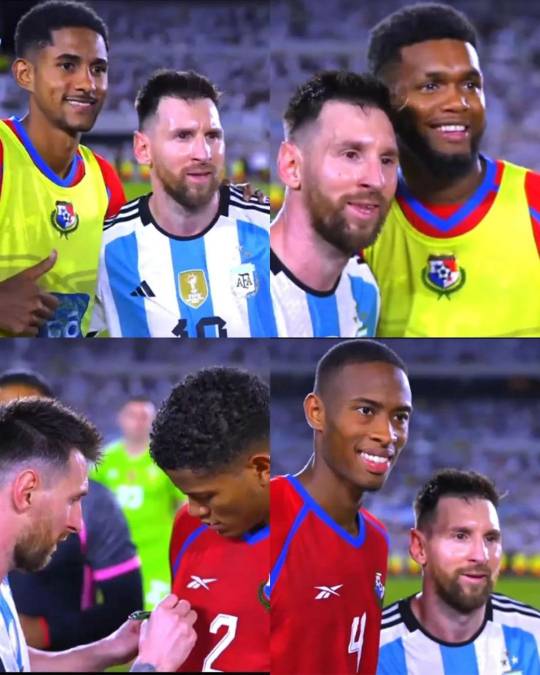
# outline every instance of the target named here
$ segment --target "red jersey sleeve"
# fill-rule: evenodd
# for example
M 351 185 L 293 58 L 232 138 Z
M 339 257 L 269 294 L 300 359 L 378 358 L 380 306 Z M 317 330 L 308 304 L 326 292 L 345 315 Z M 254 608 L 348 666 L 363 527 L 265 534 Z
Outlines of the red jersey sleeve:
M 526 194 L 536 246 L 540 256 L 540 174 L 531 171 L 526 173 L 525 182 L 525 188 Z
M 109 199 L 109 203 L 105 218 L 107 219 L 116 215 L 122 206 L 126 203 L 126 199 L 122 183 L 118 175 L 113 167 L 108 161 L 95 152 L 94 155 L 100 167 L 103 176 Z

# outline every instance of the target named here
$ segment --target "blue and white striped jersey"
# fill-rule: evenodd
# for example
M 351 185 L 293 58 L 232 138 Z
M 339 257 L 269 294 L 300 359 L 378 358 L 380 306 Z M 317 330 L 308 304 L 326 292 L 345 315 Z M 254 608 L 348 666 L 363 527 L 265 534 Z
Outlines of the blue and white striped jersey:
M 280 337 L 370 337 L 375 335 L 379 312 L 379 291 L 375 280 L 367 264 L 359 257 L 351 258 L 344 269 L 333 289 L 327 292 L 318 292 L 306 286 L 291 273 L 273 252 L 271 252 L 271 289 L 276 335 Z
M 30 668 L 28 648 L 24 637 L 10 589 L 7 577 L 0 581 L 0 671 L 11 672 L 20 672 L 24 671 L 28 672 Z
M 148 205 L 149 195 L 127 203 L 114 218 L 105 222 L 97 291 L 97 307 L 92 321 L 91 332 L 106 330 L 111 337 L 263 337 L 268 336 L 273 325 L 269 284 L 269 207 L 254 201 L 245 201 L 240 190 L 233 187 L 221 187 L 218 215 L 202 233 L 189 237 L 177 237 L 167 234 L 154 220 Z
M 500 594 L 492 594 L 487 604 L 484 623 L 475 636 L 465 643 L 453 644 L 440 641 L 427 633 L 418 622 L 410 608 L 411 597 L 392 604 L 383 611 L 377 675 L 540 675 L 540 612 L 527 605 Z

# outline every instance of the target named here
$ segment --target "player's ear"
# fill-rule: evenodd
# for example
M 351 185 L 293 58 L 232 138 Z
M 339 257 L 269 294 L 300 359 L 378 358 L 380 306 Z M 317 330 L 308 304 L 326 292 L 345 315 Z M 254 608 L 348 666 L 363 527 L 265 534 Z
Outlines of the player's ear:
M 309 426 L 316 431 L 322 431 L 325 423 L 325 415 L 324 404 L 321 398 L 313 392 L 311 392 L 306 397 L 304 401 L 304 409 L 306 420 Z
M 286 186 L 293 190 L 297 190 L 301 188 L 301 152 L 299 147 L 293 141 L 283 141 L 280 146 L 277 159 L 278 174 L 280 178 Z
M 12 74 L 18 86 L 27 91 L 33 92 L 34 76 L 34 65 L 30 60 L 22 58 L 16 58 L 12 65 Z
M 133 144 L 134 155 L 138 163 L 151 166 L 152 162 L 150 143 L 148 136 L 144 132 L 136 130 L 134 133 Z
M 37 490 L 41 483 L 38 473 L 33 469 L 25 469 L 17 474 L 13 481 L 11 493 L 12 497 L 12 505 L 16 512 L 20 514 L 27 512 L 31 507 Z
M 250 463 L 257 475 L 257 477 L 261 486 L 265 487 L 269 484 L 270 478 L 270 457 L 269 453 L 262 452 L 258 452 L 250 457 Z
M 427 563 L 426 548 L 425 544 L 426 542 L 425 534 L 416 528 L 411 528 L 410 532 L 409 553 L 413 560 L 423 567 Z

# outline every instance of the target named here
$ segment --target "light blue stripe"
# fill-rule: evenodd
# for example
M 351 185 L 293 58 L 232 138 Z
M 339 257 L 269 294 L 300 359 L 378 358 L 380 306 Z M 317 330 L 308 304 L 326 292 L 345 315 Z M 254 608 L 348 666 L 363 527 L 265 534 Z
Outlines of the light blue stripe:
M 411 193 L 405 183 L 401 174 L 398 186 L 398 194 L 405 199 L 407 203 L 415 213 L 427 222 L 433 227 L 442 232 L 447 232 L 457 226 L 475 210 L 486 197 L 490 191 L 496 191 L 500 188 L 495 184 L 496 170 L 496 166 L 495 162 L 485 156 L 486 166 L 486 173 L 484 179 L 479 187 L 469 200 L 449 218 L 441 218 L 433 214 L 420 203 Z
M 186 329 L 189 337 L 197 337 L 197 325 L 201 320 L 213 318 L 214 314 L 207 264 L 204 237 L 198 237 L 190 240 L 180 240 L 170 239 L 170 246 L 178 304 L 180 309 L 179 314 L 186 322 Z M 180 273 L 190 270 L 203 271 L 208 290 L 208 294 L 205 300 L 199 307 L 195 308 L 185 303 L 180 294 Z M 201 323 L 200 331 L 205 333 L 200 337 L 218 337 L 218 328 L 214 325 L 203 328 Z
M 378 300 L 377 289 L 373 284 L 366 281 L 361 278 L 349 275 L 352 293 L 357 305 L 357 313 L 359 318 L 367 332 L 365 337 L 374 337 L 376 333 L 377 323 L 377 312 Z
M 304 505 L 297 516 L 286 538 L 282 549 L 270 574 L 270 584 L 267 586 L 268 590 L 268 597 L 270 597 L 272 591 L 278 579 L 286 558 L 292 540 L 309 511 L 309 507 Z
M 188 536 L 181 548 L 174 562 L 172 572 L 173 580 L 176 575 L 181 559 L 189 546 L 193 543 L 193 541 L 197 538 L 207 529 L 207 525 L 201 525 Z
M 458 647 L 450 647 L 443 645 L 439 645 L 440 650 L 443 663 L 444 675 L 479 675 L 477 659 L 474 643 Z
M 340 332 L 337 305 L 335 293 L 331 295 L 322 297 L 313 295 L 310 293 L 306 293 L 313 333 L 313 337 L 336 337 L 340 336 Z
M 141 283 L 138 272 L 138 257 L 137 240 L 134 232 L 116 239 L 107 244 L 105 250 L 105 264 L 109 278 L 111 290 L 119 319 L 122 337 L 150 337 L 150 333 L 143 298 L 139 296 L 134 297 L 129 294 Z
M 258 289 L 255 294 L 247 298 L 248 313 L 251 337 L 277 337 L 277 328 L 271 302 L 270 285 L 270 241 L 268 231 L 247 221 L 237 220 L 237 227 L 242 263 L 251 263 L 255 265 L 258 285 Z
M 15 634 L 17 643 L 16 656 L 17 665 L 20 672 L 23 672 L 23 664 L 22 651 L 19 633 L 16 626 L 14 616 L 9 605 L 1 592 L 0 593 L 0 613 L 4 621 L 8 635 L 9 635 L 11 626 L 13 623 L 13 630 Z M 1 582 L 5 584 L 5 579 Z
M 266 526 L 262 528 L 251 534 L 247 533 L 242 536 L 242 538 L 248 545 L 253 545 L 269 537 L 270 533 L 270 529 L 269 526 Z
M 507 626 L 503 624 L 503 630 L 508 656 L 512 670 L 523 672 L 524 675 L 540 675 L 540 658 L 534 635 L 520 628 Z M 513 660 L 517 657 L 517 661 Z
M 378 662 L 377 675 L 408 675 L 405 654 L 402 639 L 398 638 L 382 647 L 379 652 L 379 658 Z
M 531 207 L 529 207 L 530 213 L 533 218 L 539 222 L 540 222 L 540 212 L 535 209 Z

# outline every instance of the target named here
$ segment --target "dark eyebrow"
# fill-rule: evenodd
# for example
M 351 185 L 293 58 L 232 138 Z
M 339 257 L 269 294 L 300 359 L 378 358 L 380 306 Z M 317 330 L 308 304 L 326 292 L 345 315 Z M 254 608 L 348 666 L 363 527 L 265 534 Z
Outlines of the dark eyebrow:
M 65 60 L 79 63 L 82 60 L 80 56 L 76 54 L 64 53 L 56 57 L 57 60 Z M 105 59 L 98 57 L 92 61 L 92 64 L 100 64 L 107 65 L 108 61 Z
M 351 399 L 351 403 L 363 403 L 371 406 L 379 410 L 382 406 L 381 403 L 364 397 L 356 397 Z M 412 412 L 412 406 L 407 404 L 404 405 L 400 406 L 396 409 L 402 411 Z
M 425 78 L 439 79 L 446 79 L 449 75 L 448 71 L 429 71 L 422 74 Z M 482 77 L 480 72 L 477 69 L 473 68 L 461 74 L 462 78 L 475 78 L 481 79 Z
M 338 148 L 344 148 L 356 150 L 363 152 L 369 144 L 359 141 L 347 140 L 343 140 L 338 143 Z M 390 147 L 386 149 L 380 154 L 395 156 L 398 157 L 398 151 L 397 147 Z

